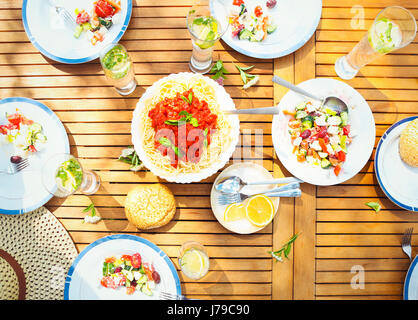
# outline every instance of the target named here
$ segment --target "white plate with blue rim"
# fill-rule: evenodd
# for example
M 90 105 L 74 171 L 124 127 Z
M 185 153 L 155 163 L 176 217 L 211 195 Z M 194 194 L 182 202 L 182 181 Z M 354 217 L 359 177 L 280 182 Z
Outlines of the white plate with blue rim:
M 409 268 L 405 279 L 404 288 L 404 300 L 418 300 L 418 254 L 413 261 Z
M 304 81 L 297 86 L 320 97 L 334 96 L 343 100 L 348 105 L 348 123 L 351 127 L 351 131 L 353 134 L 353 141 L 348 145 L 347 150 L 346 160 L 342 166 L 341 172 L 337 177 L 334 173 L 332 169 L 322 169 L 320 165 L 315 165 L 304 162 L 298 162 L 296 156 L 293 152 L 293 147 L 288 128 L 288 124 L 290 117 L 284 114 L 282 110 L 294 111 L 296 106 L 308 99 L 294 92 L 290 91 L 282 98 L 278 106 L 281 111 L 280 114 L 274 116 L 272 124 L 272 135 L 274 148 L 278 157 L 281 162 L 292 175 L 310 184 L 326 186 L 339 184 L 350 179 L 358 173 L 367 163 L 373 151 L 375 143 L 376 132 L 374 119 L 369 105 L 359 92 L 347 84 L 338 80 L 321 78 Z
M 74 31 L 69 28 L 51 5 L 49 0 L 23 0 L 22 9 L 22 18 L 25 30 L 29 39 L 36 48 L 44 55 L 51 59 L 62 63 L 73 64 L 84 63 L 95 59 L 99 57 L 100 50 L 105 46 L 110 43 L 119 41 L 127 29 L 132 13 L 132 0 L 121 0 L 121 10 L 117 15 L 117 23 L 114 23 L 105 35 L 105 39 L 93 46 L 84 32 L 78 39 L 74 37 Z M 92 12 L 94 0 L 55 0 L 58 5 L 66 9 L 72 16 L 75 21 L 75 9 L 84 9 L 88 12 Z
M 399 151 L 399 142 L 401 133 L 408 123 L 418 117 L 418 116 L 413 116 L 401 120 L 392 125 L 383 135 L 379 141 L 376 149 L 375 164 L 375 172 L 379 185 L 387 197 L 398 206 L 408 211 L 418 212 L 418 198 L 417 194 L 418 186 L 418 168 L 410 166 L 401 159 Z
M 226 31 L 222 38 L 229 46 L 240 53 L 254 58 L 267 59 L 282 57 L 292 53 L 302 47 L 313 35 L 319 23 L 322 12 L 322 0 L 278 0 L 274 8 L 270 9 L 266 8 L 265 5 L 267 0 L 244 0 L 249 6 L 262 5 L 264 9 L 272 19 L 272 22 L 278 27 L 275 31 L 267 36 L 265 40 L 261 42 L 252 42 L 248 40 L 242 40 L 232 36 L 231 27 Z M 214 17 L 223 25 L 228 23 L 231 10 L 233 6 L 233 0 L 210 0 L 211 12 Z
M 84 249 L 75 260 L 73 264 L 70 268 L 65 281 L 64 300 L 150 300 L 159 299 L 159 293 L 163 292 L 175 295 L 181 295 L 181 288 L 180 281 L 175 266 L 167 255 L 157 246 L 151 242 L 138 236 L 123 234 L 118 234 L 105 237 L 97 240 Z M 152 263 L 154 268 L 160 275 L 160 283 L 156 285 L 152 295 L 148 296 L 139 291 L 135 291 L 132 295 L 127 295 L 124 286 L 117 289 L 111 289 L 103 287 L 100 283 L 102 277 L 103 263 L 105 259 L 112 256 L 131 255 L 135 253 L 140 253 L 143 262 Z
M 70 153 L 70 147 L 66 131 L 62 123 L 53 111 L 43 104 L 37 101 L 31 99 L 19 97 L 13 97 L 0 100 L 0 124 L 8 124 L 6 113 L 11 114 L 15 113 L 17 109 L 27 118 L 40 124 L 47 139 L 46 141 L 37 152 L 32 154 L 28 153 L 29 167 L 13 175 L 4 174 L 0 174 L 0 214 L 20 214 L 32 211 L 40 207 L 50 200 L 53 196 L 42 186 L 41 171 L 43 163 L 54 154 L 59 153 Z M 10 163 L 10 156 L 19 155 L 20 150 L 15 148 L 13 144 L 8 143 L 5 136 L 0 136 L 0 169 L 6 169 Z

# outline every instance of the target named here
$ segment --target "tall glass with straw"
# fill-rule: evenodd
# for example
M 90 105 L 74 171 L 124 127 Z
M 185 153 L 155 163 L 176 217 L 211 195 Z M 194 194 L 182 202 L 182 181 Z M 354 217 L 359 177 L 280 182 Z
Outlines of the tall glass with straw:
M 375 59 L 393 51 L 404 47 L 411 43 L 415 37 L 417 30 L 417 25 L 414 17 L 411 12 L 404 8 L 399 6 L 392 6 L 384 9 L 378 14 L 369 30 L 351 51 L 349 54 L 338 59 L 335 64 L 335 71 L 340 78 L 348 80 L 354 78 L 360 69 L 367 64 Z

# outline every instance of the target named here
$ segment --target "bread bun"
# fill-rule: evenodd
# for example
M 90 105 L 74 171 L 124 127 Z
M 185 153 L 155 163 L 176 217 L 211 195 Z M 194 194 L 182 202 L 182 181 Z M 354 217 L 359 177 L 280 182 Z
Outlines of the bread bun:
M 405 162 L 409 165 L 414 167 L 418 167 L 418 117 L 409 123 L 403 130 L 400 136 L 399 150 L 401 158 Z
M 155 228 L 163 226 L 170 222 L 176 211 L 176 203 L 173 195 L 169 188 L 161 184 L 153 184 L 151 185 L 139 185 L 129 191 L 126 198 L 125 205 L 125 213 L 128 220 L 138 228 L 143 230 Z

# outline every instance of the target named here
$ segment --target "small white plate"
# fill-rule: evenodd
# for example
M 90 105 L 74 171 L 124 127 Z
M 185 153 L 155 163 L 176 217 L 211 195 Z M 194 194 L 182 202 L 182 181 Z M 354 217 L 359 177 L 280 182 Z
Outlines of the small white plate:
M 372 153 L 375 142 L 376 135 L 374 118 L 369 106 L 362 96 L 354 89 L 345 83 L 337 80 L 321 78 L 308 80 L 299 84 L 298 86 L 319 96 L 336 96 L 343 100 L 348 106 L 349 119 L 348 121 L 351 126 L 351 130 L 357 134 L 353 138 L 353 142 L 349 145 L 345 163 L 343 164 L 341 173 L 337 176 L 329 169 L 323 169 L 319 166 L 314 166 L 307 163 L 301 163 L 297 161 L 296 155 L 292 153 L 293 148 L 288 130 L 288 117 L 281 113 L 273 117 L 272 130 L 273 144 L 277 155 L 280 161 L 292 175 L 304 181 L 314 185 L 335 185 L 343 182 L 353 177 L 366 165 Z M 280 102 L 278 107 L 281 111 L 286 110 L 293 110 L 296 105 L 308 99 L 296 93 L 289 91 Z
M 34 154 L 29 156 L 29 167 L 20 172 L 13 175 L 0 174 L 1 183 L 0 184 L 0 214 L 22 214 L 36 209 L 40 207 L 50 200 L 53 196 L 42 186 L 41 171 L 42 165 L 48 158 L 57 153 L 70 153 L 70 147 L 66 131 L 63 125 L 55 113 L 42 103 L 31 99 L 18 97 L 13 97 L 0 100 L 0 124 L 7 124 L 6 113 L 15 113 L 17 108 L 26 117 L 38 123 L 43 127 L 43 131 L 47 138 L 47 141 L 41 150 Z M 8 143 L 4 144 L 0 144 L 0 168 L 6 168 L 10 163 L 10 156 L 15 155 L 13 145 Z
M 119 24 L 114 24 L 106 35 L 104 41 L 93 46 L 84 34 L 77 40 L 73 35 L 75 30 L 72 30 L 64 24 L 63 20 L 56 12 L 55 8 L 50 5 L 48 0 L 23 0 L 22 9 L 22 18 L 25 30 L 29 39 L 36 48 L 43 54 L 49 58 L 59 62 L 70 64 L 84 63 L 98 58 L 100 50 L 106 45 L 112 42 L 118 42 L 125 32 L 128 26 L 131 17 L 132 9 L 132 0 L 121 0 L 121 20 Z M 75 8 L 84 9 L 88 12 L 93 8 L 93 0 L 60 0 L 56 2 L 65 9 L 74 17 Z
M 164 292 L 176 295 L 181 295 L 181 290 L 180 281 L 175 267 L 169 258 L 159 247 L 147 240 L 137 236 L 122 234 L 118 234 L 105 237 L 95 241 L 82 251 L 76 259 L 70 268 L 65 282 L 64 297 L 65 300 L 154 300 L 159 298 L 159 292 Z M 131 255 L 138 252 L 140 254 L 143 262 L 152 263 L 155 269 L 160 275 L 161 281 L 156 287 L 152 296 L 148 296 L 136 290 L 132 295 L 126 295 L 126 288 L 111 289 L 101 286 L 100 281 L 102 277 L 102 268 L 104 259 L 111 256 L 119 256 L 125 254 Z
M 417 255 L 410 266 L 408 271 L 406 277 L 404 285 L 404 300 L 418 300 L 418 255 Z
M 406 210 L 418 212 L 418 198 L 417 194 L 418 186 L 418 168 L 411 167 L 401 159 L 399 151 L 399 145 L 400 135 L 402 131 L 407 125 L 411 121 L 418 118 L 416 115 L 402 120 L 394 124 L 384 133 L 377 146 L 375 160 L 375 171 L 377 179 L 381 188 L 389 199 L 398 206 Z
M 232 37 L 231 28 L 226 31 L 222 38 L 230 47 L 243 54 L 251 57 L 263 59 L 268 59 L 281 57 L 289 54 L 301 48 L 313 35 L 319 23 L 322 12 L 322 0 L 278 0 L 276 6 L 272 9 L 267 9 L 274 22 L 278 28 L 262 42 L 251 42 L 247 40 L 240 40 Z M 212 15 L 223 25 L 228 23 L 228 17 L 232 6 L 233 0 L 210 0 Z M 261 1 L 257 0 L 245 0 L 246 3 L 265 4 L 266 0 Z
M 224 220 L 224 213 L 227 205 L 218 205 L 218 199 L 221 193 L 215 189 L 215 186 L 221 179 L 232 176 L 237 176 L 246 182 L 253 182 L 273 179 L 271 173 L 263 167 L 254 163 L 248 162 L 234 164 L 225 169 L 217 178 L 214 183 L 211 192 L 211 206 L 215 216 L 221 225 L 233 232 L 241 234 L 249 234 L 254 233 L 266 227 L 257 227 L 252 224 L 246 219 L 236 221 L 228 222 Z M 259 185 L 255 186 L 244 186 L 240 193 L 249 194 L 267 191 L 276 187 L 278 185 Z M 276 197 L 271 198 L 275 207 L 275 215 L 279 207 L 280 198 Z

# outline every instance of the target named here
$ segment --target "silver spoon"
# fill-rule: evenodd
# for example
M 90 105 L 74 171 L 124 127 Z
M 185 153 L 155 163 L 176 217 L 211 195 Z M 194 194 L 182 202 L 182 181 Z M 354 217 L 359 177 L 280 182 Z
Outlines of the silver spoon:
M 321 98 L 306 91 L 277 76 L 273 76 L 272 81 L 291 90 L 304 96 L 321 102 L 321 108 L 324 107 L 328 108 L 338 113 L 344 112 L 348 112 L 348 108 L 345 102 L 338 98 L 334 96 L 330 96 L 323 98 Z
M 300 183 L 304 181 L 293 177 L 288 177 L 254 182 L 247 182 L 243 181 L 240 177 L 236 176 L 231 176 L 226 178 L 222 179 L 215 185 L 215 190 L 225 193 L 238 193 L 244 186 L 249 185 L 258 185 L 273 184 L 277 184 L 296 183 L 294 182 Z

